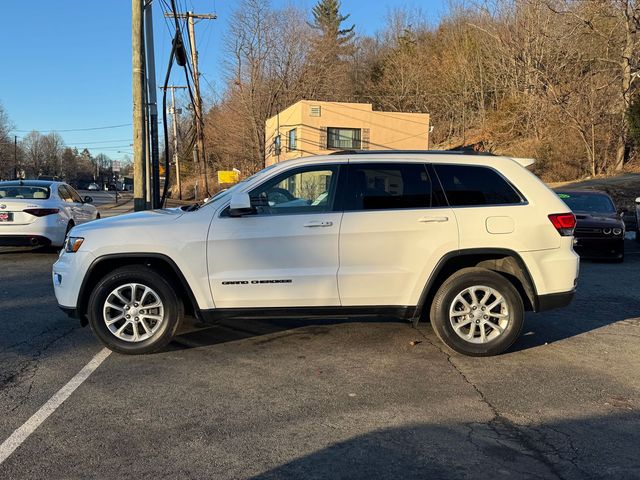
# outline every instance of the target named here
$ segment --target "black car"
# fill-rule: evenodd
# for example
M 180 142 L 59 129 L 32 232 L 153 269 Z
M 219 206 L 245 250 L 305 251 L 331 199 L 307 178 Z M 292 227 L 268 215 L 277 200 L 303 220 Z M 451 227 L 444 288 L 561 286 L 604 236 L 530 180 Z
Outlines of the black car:
M 622 262 L 624 258 L 624 247 L 625 225 L 610 196 L 606 192 L 581 190 L 571 191 L 556 191 L 559 196 L 575 214 L 577 222 L 574 234 L 574 249 L 582 258 L 597 259 L 609 259 Z

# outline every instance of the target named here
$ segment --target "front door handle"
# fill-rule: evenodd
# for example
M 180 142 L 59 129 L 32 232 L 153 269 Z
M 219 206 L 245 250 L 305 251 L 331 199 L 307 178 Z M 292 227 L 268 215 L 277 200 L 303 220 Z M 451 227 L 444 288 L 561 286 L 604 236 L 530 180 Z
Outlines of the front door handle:
M 425 223 L 446 222 L 450 219 L 446 216 L 428 216 L 426 217 L 421 217 L 418 221 L 418 222 Z
M 305 224 L 304 223 L 304 227 L 312 228 L 313 227 L 329 227 L 333 225 L 333 222 L 329 221 L 311 221 Z

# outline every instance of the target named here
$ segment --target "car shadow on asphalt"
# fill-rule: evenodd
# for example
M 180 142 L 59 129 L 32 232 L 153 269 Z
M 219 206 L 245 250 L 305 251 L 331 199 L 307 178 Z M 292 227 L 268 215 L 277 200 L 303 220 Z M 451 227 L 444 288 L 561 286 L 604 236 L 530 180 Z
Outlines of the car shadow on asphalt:
M 48 255 L 57 254 L 61 248 L 55 247 L 43 246 L 35 247 L 0 247 L 0 255 L 6 255 L 20 253 L 35 255 Z
M 636 277 L 640 264 L 640 244 L 630 241 L 625 243 L 628 254 L 623 264 L 586 261 L 581 262 L 581 277 L 576 297 L 569 307 L 536 314 L 527 314 L 523 331 L 520 337 L 507 353 L 517 352 L 564 340 L 625 320 L 640 317 L 640 304 L 632 291 L 621 292 L 619 286 L 637 285 Z M 354 319 L 339 318 L 323 319 L 286 319 L 228 320 L 216 325 L 197 324 L 192 318 L 170 345 L 162 351 L 179 350 L 208 346 L 241 340 L 254 337 L 271 336 L 275 339 L 284 336 L 320 334 L 332 326 L 347 323 L 385 323 L 394 322 L 404 327 L 411 328 L 407 321 L 389 318 L 374 318 L 363 317 Z M 596 295 L 593 291 L 599 288 L 595 283 L 604 276 L 615 278 L 614 284 L 606 279 Z
M 523 331 L 520 338 L 507 352 L 516 352 L 563 340 L 623 321 L 640 317 L 640 285 L 637 280 L 637 273 L 640 269 L 640 245 L 634 242 L 626 242 L 625 246 L 627 253 L 624 263 L 616 263 L 587 260 L 581 260 L 580 273 L 576 296 L 568 307 L 536 314 L 527 314 Z
M 329 318 L 243 319 L 226 320 L 214 325 L 210 325 L 198 322 L 192 318 L 188 318 L 170 345 L 157 353 L 210 346 L 231 342 L 254 338 L 257 344 L 265 344 L 286 337 L 298 336 L 303 337 L 310 337 L 326 334 L 332 326 L 357 323 L 365 324 L 396 323 L 404 327 L 411 328 L 409 322 L 387 317 L 372 318 L 360 317 L 356 319 L 340 318 Z
M 323 479 L 370 479 L 374 478 L 407 479 L 448 479 L 465 478 L 484 479 L 507 478 L 562 478 L 566 480 L 590 478 L 636 478 L 640 468 L 640 458 L 635 454 L 640 438 L 640 414 L 615 411 L 608 415 L 570 419 L 528 427 L 515 424 L 499 415 L 488 423 L 465 423 L 449 425 L 422 423 L 375 431 L 333 444 L 252 477 L 257 480 L 304 478 Z

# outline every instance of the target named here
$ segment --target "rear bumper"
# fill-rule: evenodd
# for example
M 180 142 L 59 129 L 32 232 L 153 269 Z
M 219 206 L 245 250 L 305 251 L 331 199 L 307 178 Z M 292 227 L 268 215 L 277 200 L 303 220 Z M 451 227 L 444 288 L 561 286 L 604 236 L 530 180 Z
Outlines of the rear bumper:
M 572 291 L 540 295 L 537 299 L 536 312 L 541 312 L 564 307 L 569 305 L 573 299 L 575 295 L 575 290 L 570 290 Z
M 4 223 L 0 224 L 0 237 L 4 243 L 0 244 L 6 246 L 26 246 L 33 245 L 30 238 L 45 239 L 46 242 L 42 241 L 35 245 L 46 245 L 61 246 L 64 242 L 67 223 L 65 219 L 59 215 L 48 215 L 43 217 L 38 217 L 30 223 L 26 224 L 16 224 Z
M 49 238 L 39 235 L 30 235 L 26 234 L 24 235 L 0 235 L 0 246 L 20 247 L 27 246 L 48 246 L 51 244 L 51 240 Z

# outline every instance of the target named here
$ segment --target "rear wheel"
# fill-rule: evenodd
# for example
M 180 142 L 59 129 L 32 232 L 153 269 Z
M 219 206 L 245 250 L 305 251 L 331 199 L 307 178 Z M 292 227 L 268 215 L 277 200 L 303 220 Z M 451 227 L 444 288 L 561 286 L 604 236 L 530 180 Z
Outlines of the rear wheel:
M 470 356 L 488 356 L 500 354 L 506 350 L 517 340 L 523 327 L 524 309 L 521 297 L 510 281 L 498 273 L 482 268 L 465 268 L 455 273 L 442 284 L 435 296 L 431 308 L 431 323 L 436 334 L 445 345 L 455 351 Z
M 147 267 L 137 265 L 117 269 L 105 276 L 94 289 L 89 300 L 88 311 L 89 322 L 96 336 L 110 349 L 121 353 L 132 354 L 145 354 L 161 349 L 171 341 L 183 317 L 183 304 L 167 281 L 156 272 Z

